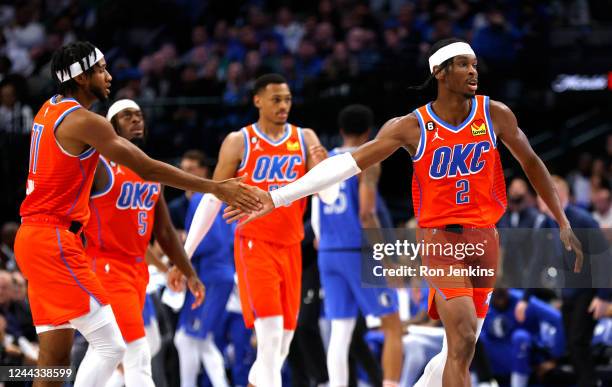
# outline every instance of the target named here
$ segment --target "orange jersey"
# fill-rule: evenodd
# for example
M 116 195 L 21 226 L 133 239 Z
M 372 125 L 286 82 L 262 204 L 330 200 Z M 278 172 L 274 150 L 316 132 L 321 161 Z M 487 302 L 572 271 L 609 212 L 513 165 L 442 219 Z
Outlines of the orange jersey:
M 472 109 L 465 121 L 456 127 L 445 122 L 436 115 L 430 103 L 415 110 L 419 123 L 421 134 L 417 152 L 413 158 L 414 167 L 412 189 L 414 210 L 420 227 L 437 227 L 450 224 L 460 224 L 480 227 L 495 224 L 505 211 L 506 203 L 505 183 L 492 122 L 489 112 L 489 97 L 477 95 L 472 100 Z
M 296 180 L 305 174 L 307 169 L 306 162 L 307 161 L 305 143 L 303 137 L 302 129 L 290 124 L 286 124 L 286 134 L 277 141 L 273 141 L 260 131 L 256 123 L 246 127 L 241 130 L 244 137 L 244 154 L 241 164 L 235 176 L 248 175 L 244 182 L 267 191 L 271 191 Z M 241 227 L 239 232 L 241 236 L 273 242 L 279 244 L 290 244 L 299 243 L 303 238 L 303 215 L 307 200 L 302 199 L 294 202 L 290 206 L 278 208 L 268 215 Z
M 154 224 L 155 208 L 161 192 L 161 187 L 159 183 L 145 181 L 132 170 L 101 157 L 101 162 L 109 178 L 107 186 L 100 192 L 92 194 L 89 204 L 92 215 L 84 230 L 87 241 L 87 252 L 89 256 L 125 259 L 134 263 L 144 259 Z
M 31 134 L 29 171 L 27 183 L 26 196 L 20 208 L 20 216 L 25 217 L 36 215 L 46 215 L 79 222 L 85 225 L 89 217 L 88 199 L 99 155 L 95 148 L 90 148 L 77 156 L 71 155 L 61 147 L 55 136 L 55 130 L 68 114 L 82 107 L 77 101 L 71 98 L 65 98 L 57 103 L 55 95 L 43 105 L 35 117 Z

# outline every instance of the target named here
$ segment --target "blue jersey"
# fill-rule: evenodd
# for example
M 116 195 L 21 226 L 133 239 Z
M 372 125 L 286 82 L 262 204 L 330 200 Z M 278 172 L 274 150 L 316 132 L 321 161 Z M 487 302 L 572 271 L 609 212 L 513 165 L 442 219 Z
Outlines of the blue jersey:
M 359 215 L 359 180 L 358 176 L 354 176 L 340 183 L 340 189 L 339 196 L 333 204 L 327 205 L 320 201 L 319 213 L 320 221 L 320 234 L 319 251 L 350 250 L 361 250 L 363 234 L 362 227 Z M 388 211 L 381 197 L 377 194 L 376 206 L 382 227 L 391 227 L 389 220 Z M 330 152 L 330 156 L 348 151 L 348 148 L 337 148 Z
M 233 261 L 233 231 L 232 226 L 227 224 L 222 217 L 223 211 L 223 207 L 215 219 L 210 229 L 198 246 L 195 251 L 192 258 L 192 263 L 202 281 L 205 283 L 233 281 L 234 270 Z M 189 230 L 196 210 L 203 196 L 201 193 L 195 193 L 192 197 L 190 201 L 186 216 L 185 225 L 185 229 Z

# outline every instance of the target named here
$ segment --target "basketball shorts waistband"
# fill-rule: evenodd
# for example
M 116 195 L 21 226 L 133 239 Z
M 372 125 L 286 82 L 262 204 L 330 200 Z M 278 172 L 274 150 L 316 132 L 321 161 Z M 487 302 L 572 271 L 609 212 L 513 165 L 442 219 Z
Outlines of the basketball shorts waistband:
M 78 235 L 82 232 L 83 228 L 83 223 L 63 217 L 52 215 L 32 215 L 30 216 L 25 216 L 21 218 L 21 224 L 24 225 L 32 224 L 33 225 L 44 225 L 55 226 L 63 228 L 68 230 L 76 235 Z

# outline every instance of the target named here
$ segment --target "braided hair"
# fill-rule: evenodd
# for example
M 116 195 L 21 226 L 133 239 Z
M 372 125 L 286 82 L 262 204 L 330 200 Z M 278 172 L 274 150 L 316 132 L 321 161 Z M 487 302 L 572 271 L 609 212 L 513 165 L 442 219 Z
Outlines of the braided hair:
M 64 46 L 55 52 L 52 58 L 51 71 L 52 77 L 56 84 L 59 93 L 63 95 L 71 95 L 75 93 L 79 87 L 77 83 L 74 79 L 70 79 L 62 83 L 56 73 L 59 72 L 66 75 L 70 74 L 69 68 L 74 63 L 78 62 L 83 69 L 88 68 L 82 73 L 89 77 L 92 73 L 94 63 L 90 63 L 90 56 L 95 50 L 95 46 L 87 41 L 78 41 Z

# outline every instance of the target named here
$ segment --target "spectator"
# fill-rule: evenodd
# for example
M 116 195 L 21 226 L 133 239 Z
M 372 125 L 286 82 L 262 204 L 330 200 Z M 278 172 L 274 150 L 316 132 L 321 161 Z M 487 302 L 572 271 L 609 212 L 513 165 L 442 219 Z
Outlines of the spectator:
M 13 44 L 9 44 L 6 39 L 4 33 L 0 30 L 0 53 L 4 58 L 2 67 L 5 68 L 10 64 L 9 71 L 15 73 L 25 76 L 30 75 L 34 69 L 34 65 L 28 53 L 25 49 Z
M 282 44 L 277 39 L 270 35 L 267 35 L 262 41 L 260 47 L 260 54 L 263 59 L 262 64 L 266 68 L 266 72 L 280 72 L 280 63 L 283 50 Z
M 18 134 L 29 134 L 32 127 L 33 117 L 33 113 L 31 108 L 20 101 L 17 97 L 17 91 L 15 85 L 10 82 L 5 82 L 0 88 L 0 131 Z
M 19 347 L 12 343 L 11 339 L 7 333 L 7 321 L 5 317 L 0 313 L 0 362 L 3 366 L 18 365 L 22 365 L 23 355 Z
M 590 206 L 591 198 L 591 185 L 589 177 L 591 172 L 593 161 L 592 154 L 585 152 L 580 154 L 578 161 L 577 169 L 571 172 L 568 176 L 568 182 L 571 189 L 571 193 L 575 204 L 583 208 L 587 208 Z
M 15 18 L 13 24 L 6 28 L 5 31 L 6 38 L 9 44 L 16 46 L 25 50 L 29 50 L 39 45 L 43 44 L 45 36 L 44 27 L 38 22 L 34 20 L 34 11 L 33 4 L 28 4 L 26 1 L 16 8 Z
M 319 75 L 322 69 L 322 61 L 317 52 L 316 46 L 311 40 L 303 39 L 300 44 L 296 59 L 296 69 L 298 76 L 301 76 L 302 82 L 306 82 L 315 78 Z
M 13 281 L 14 288 L 13 299 L 15 302 L 19 302 L 28 303 L 27 296 L 27 284 L 25 279 L 23 275 L 19 271 L 15 271 L 11 273 Z
M 317 50 L 319 54 L 326 56 L 330 54 L 333 51 L 335 43 L 335 33 L 334 28 L 332 24 L 328 22 L 322 22 L 317 25 L 315 32 L 314 39 L 313 38 Z
M 21 301 L 15 301 L 15 288 L 13 283 L 13 279 L 10 273 L 0 269 L 0 315 L 3 315 L 7 322 L 7 333 L 15 338 L 24 337 L 33 342 L 37 341 L 37 336 L 33 324 L 31 314 L 27 305 Z
M 592 213 L 593 217 L 599 224 L 606 236 L 608 241 L 612 242 L 612 198 L 610 189 L 606 188 L 600 188 L 593 193 L 593 207 L 594 209 Z
M 223 85 L 218 79 L 219 63 L 219 59 L 216 57 L 211 57 L 206 63 L 203 69 L 201 83 L 202 89 L 199 91 L 201 96 L 212 96 L 221 97 L 223 90 Z
M 274 29 L 277 33 L 281 35 L 285 47 L 292 53 L 296 53 L 305 31 L 302 25 L 294 20 L 291 10 L 287 7 L 281 7 L 277 13 L 277 23 Z
M 503 254 L 502 263 L 502 275 L 505 281 L 513 286 L 520 287 L 537 286 L 533 283 L 529 283 L 534 277 L 538 277 L 544 260 L 542 256 L 537 256 L 536 251 L 538 247 L 536 240 L 540 233 L 538 230 L 546 218 L 535 206 L 534 199 L 530 192 L 526 181 L 522 178 L 514 178 L 508 188 L 508 205 L 507 210 L 498 223 Z
M 193 194 L 191 191 L 185 191 L 184 194 L 174 199 L 168 203 L 169 212 L 174 226 L 180 234 L 183 241 L 185 237 L 185 221 L 190 199 Z M 182 156 L 179 167 L 184 171 L 191 174 L 202 178 L 208 174 L 209 167 L 206 156 L 200 150 L 188 150 Z
M 14 270 L 16 267 L 16 263 L 14 253 L 14 244 L 16 235 L 18 228 L 17 223 L 13 222 L 7 222 L 2 225 L 0 233 L 0 270 Z
M 507 20 L 503 12 L 495 6 L 491 6 L 486 13 L 486 23 L 482 28 L 477 28 L 474 34 L 472 45 L 478 55 L 492 64 L 498 66 L 502 65 L 506 66 L 515 61 L 517 53 L 516 42 L 518 36 L 513 27 Z
M 289 54 L 285 54 L 281 59 L 280 66 L 281 64 L 281 72 L 285 77 L 292 93 L 300 95 L 304 86 L 302 78 L 298 76 L 296 65 L 295 57 Z
M 262 62 L 262 58 L 259 52 L 260 51 L 252 50 L 246 53 L 244 72 L 245 72 L 245 78 L 249 80 L 257 78 L 261 73 Z
M 600 189 L 605 188 L 610 188 L 609 183 L 608 171 L 606 169 L 606 162 L 601 158 L 595 158 L 593 162 L 591 169 L 591 189 L 590 187 L 592 193 Z
M 128 68 L 116 73 L 115 79 L 119 82 L 125 82 L 125 86 L 118 91 L 115 98 L 118 99 L 130 99 L 137 100 L 141 102 L 152 102 L 155 97 L 155 93 L 150 87 L 143 86 L 142 81 L 143 75 L 141 70 L 137 68 Z
M 223 95 L 223 101 L 227 104 L 243 104 L 247 102 L 248 98 L 248 90 L 247 90 L 243 64 L 239 62 L 233 62 L 228 66 L 226 86 Z
M 359 27 L 357 27 L 350 30 L 347 35 L 346 41 L 349 52 L 356 60 L 358 64 L 358 69 L 360 73 L 365 73 L 373 71 L 380 60 L 380 56 L 375 47 L 376 43 L 373 31 L 364 29 Z

